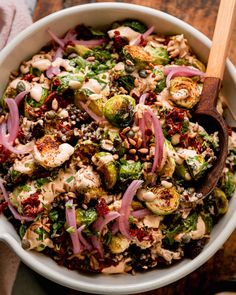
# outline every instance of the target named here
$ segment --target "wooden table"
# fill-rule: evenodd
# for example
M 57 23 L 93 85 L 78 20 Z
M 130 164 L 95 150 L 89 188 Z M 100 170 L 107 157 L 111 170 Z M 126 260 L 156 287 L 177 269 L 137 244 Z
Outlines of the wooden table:
M 206 263 L 196 271 L 184 278 L 171 285 L 152 291 L 141 294 L 158 295 L 172 295 L 176 294 L 185 295 L 202 294 L 207 295 L 210 285 L 214 285 L 215 282 L 230 278 L 236 278 L 236 229 L 231 236 L 221 249 Z M 115 2 L 125 2 L 147 6 L 166 12 L 183 20 L 190 24 L 205 34 L 210 38 L 212 38 L 219 2 L 219 0 L 190 0 L 186 1 L 180 0 L 133 0 L 127 1 L 121 0 Z M 69 7 L 80 4 L 99 2 L 113 2 L 111 1 L 97 1 L 92 0 L 88 1 L 84 0 L 38 0 L 34 16 L 35 21 L 53 12 Z M 230 48 L 230 58 L 233 63 L 236 64 L 236 51 L 234 46 L 236 43 L 236 28 L 235 26 Z M 68 295 L 83 294 L 78 292 L 67 289 L 62 289 L 64 290 L 63 294 Z

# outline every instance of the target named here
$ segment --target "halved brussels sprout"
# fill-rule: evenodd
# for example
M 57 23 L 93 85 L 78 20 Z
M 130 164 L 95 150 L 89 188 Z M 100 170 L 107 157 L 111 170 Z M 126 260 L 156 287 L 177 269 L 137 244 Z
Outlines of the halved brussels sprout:
M 179 205 L 180 196 L 173 185 L 171 188 L 166 188 L 161 186 L 151 187 L 150 191 L 156 195 L 156 197 L 153 201 L 145 203 L 148 209 L 150 209 L 154 214 L 159 215 L 165 215 L 170 214 L 175 211 L 176 211 Z
M 192 178 L 189 171 L 187 166 L 185 165 L 187 164 L 183 164 L 181 165 L 176 165 L 176 167 L 175 171 L 177 175 L 186 181 L 191 181 L 192 179 Z
M 95 209 L 90 209 L 84 210 L 80 208 L 79 208 L 77 209 L 76 210 L 76 222 L 77 226 L 80 226 L 84 224 L 87 226 L 88 226 L 92 223 L 97 219 L 97 213 Z
M 174 77 L 170 82 L 170 89 L 171 99 L 177 106 L 189 109 L 193 108 L 199 101 L 202 88 L 202 85 L 194 81 L 190 78 L 186 77 Z
M 117 254 L 119 254 L 123 252 L 128 248 L 130 243 L 128 239 L 125 237 L 119 234 L 115 236 L 112 236 L 111 240 L 108 246 L 112 253 Z
M 205 161 L 203 157 L 199 155 L 197 155 L 193 157 L 189 157 L 186 159 L 186 163 L 190 172 L 191 176 L 196 180 L 203 176 L 203 175 L 209 167 L 209 164 Z
M 236 183 L 234 175 L 232 172 L 228 171 L 229 172 L 224 173 L 220 181 L 220 187 L 224 192 L 228 198 L 232 196 L 233 192 L 234 192 L 236 187 Z
M 221 189 L 217 188 L 215 188 L 212 194 L 214 200 L 216 205 L 217 213 L 220 214 L 225 214 L 228 210 L 228 202 L 227 198 L 225 194 Z
M 155 47 L 154 48 L 151 44 L 147 44 L 144 48 L 144 49 L 152 58 L 152 63 L 159 65 L 165 65 L 169 63 L 169 57 L 167 49 L 161 46 Z
M 167 157 L 164 166 L 160 172 L 160 176 L 163 178 L 171 178 L 175 171 L 176 165 L 174 158 L 170 156 L 168 152 L 169 150 L 173 152 L 175 152 L 175 150 L 170 141 L 166 140 L 165 141 L 165 147 L 167 151 Z
M 97 166 L 98 171 L 101 172 L 104 178 L 104 181 L 107 188 L 110 189 L 114 186 L 118 178 L 118 171 L 117 167 L 116 162 L 113 157 L 111 153 L 107 152 L 97 152 L 92 158 L 93 163 Z
M 82 142 L 81 141 L 78 145 L 78 150 L 80 155 L 81 154 L 85 156 L 90 156 L 94 154 L 98 151 L 99 148 L 98 144 L 94 143 L 90 140 L 86 140 Z
M 192 60 L 191 64 L 198 69 L 203 72 L 207 71 L 206 70 L 206 68 L 204 64 L 195 57 L 192 59 Z
M 142 48 L 142 47 L 134 45 L 126 45 L 123 50 L 124 57 L 132 61 L 136 64 L 137 67 L 142 68 L 149 64 L 150 63 L 152 63 L 153 59 L 151 55 Z
M 138 179 L 141 177 L 142 173 L 142 166 L 141 162 L 133 162 L 123 161 L 120 166 L 119 175 L 120 180 L 123 182 L 127 180 L 133 180 Z
M 128 126 L 133 119 L 134 111 L 136 104 L 135 99 L 128 95 L 115 95 L 107 101 L 104 107 L 104 114 L 107 120 L 113 125 L 117 127 L 124 127 Z

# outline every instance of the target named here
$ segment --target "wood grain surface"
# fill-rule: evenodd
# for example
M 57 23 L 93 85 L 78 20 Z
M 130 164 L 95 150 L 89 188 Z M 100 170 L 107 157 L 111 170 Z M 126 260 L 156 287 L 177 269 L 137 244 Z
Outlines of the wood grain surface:
M 49 14 L 62 9 L 81 4 L 99 2 L 124 2 L 142 5 L 161 10 L 177 17 L 187 22 L 202 32 L 210 38 L 212 38 L 219 4 L 220 0 L 145 0 L 115 1 L 73 0 L 38 0 L 34 16 L 34 21 L 35 21 Z M 229 239 L 217 253 L 206 263 L 197 270 L 184 278 L 174 283 L 162 288 L 148 292 L 143 293 L 139 293 L 139 295 L 173 295 L 177 294 L 184 295 L 196 295 L 200 294 L 205 295 L 211 294 L 210 289 L 217 281 L 232 278 L 236 279 L 236 229 Z M 230 52 L 229 56 L 232 62 L 236 65 L 236 52 L 235 48 L 236 42 L 236 25 L 234 29 L 230 44 Z M 74 290 L 64 289 L 63 294 L 68 295 L 74 295 L 85 294 L 85 293 L 73 291 Z

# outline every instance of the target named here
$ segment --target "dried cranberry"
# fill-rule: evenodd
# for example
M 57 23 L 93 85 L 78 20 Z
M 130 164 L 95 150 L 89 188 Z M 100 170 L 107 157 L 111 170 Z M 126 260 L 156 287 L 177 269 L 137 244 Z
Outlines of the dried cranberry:
M 105 216 L 110 211 L 108 205 L 107 205 L 105 200 L 104 198 L 100 198 L 98 202 L 95 206 L 95 208 L 99 216 Z
M 35 217 L 36 215 L 44 210 L 43 208 L 39 208 L 40 202 L 39 197 L 39 193 L 37 192 L 33 194 L 28 198 L 23 201 L 22 200 L 23 211 L 24 215 L 31 217 Z
M 22 79 L 26 81 L 31 82 L 34 77 L 32 74 L 27 74 L 23 76 Z
M 0 206 L 0 214 L 3 213 L 8 206 L 8 203 L 5 201 L 1 203 Z
M 11 152 L 6 149 L 3 145 L 0 145 L 0 163 L 5 163 L 8 159 L 11 153 Z
M 124 46 L 129 44 L 128 40 L 127 39 L 122 37 L 119 35 L 115 35 L 114 40 L 114 45 L 115 49 L 119 51 L 122 50 L 122 49 Z
M 138 228 L 136 227 L 137 228 L 132 228 L 129 230 L 130 234 L 132 237 L 136 237 L 140 242 L 146 239 L 146 238 L 150 239 L 149 238 L 146 231 L 143 229 Z

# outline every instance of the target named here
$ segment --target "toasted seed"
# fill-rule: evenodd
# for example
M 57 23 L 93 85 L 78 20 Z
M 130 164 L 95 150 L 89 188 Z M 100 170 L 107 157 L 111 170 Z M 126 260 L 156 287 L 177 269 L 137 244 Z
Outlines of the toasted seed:
M 135 155 L 134 160 L 134 161 L 138 161 L 139 159 L 138 155 Z
M 138 126 L 134 126 L 133 128 L 132 126 L 132 130 L 135 132 L 139 131 L 139 127 Z
M 150 151 L 146 148 L 142 148 L 138 150 L 141 154 L 148 154 L 149 152 Z
M 142 141 L 141 137 L 138 137 L 137 142 L 137 148 L 140 148 L 142 144 Z
M 122 132 L 124 134 L 126 134 L 130 129 L 129 125 L 128 127 L 124 128 Z
M 126 140 L 125 138 L 124 143 L 125 148 L 129 149 L 130 147 L 130 145 L 127 139 Z
M 131 154 L 136 154 L 136 149 L 130 149 L 129 152 Z
M 136 146 L 136 141 L 131 138 L 128 139 L 130 144 L 134 146 Z

